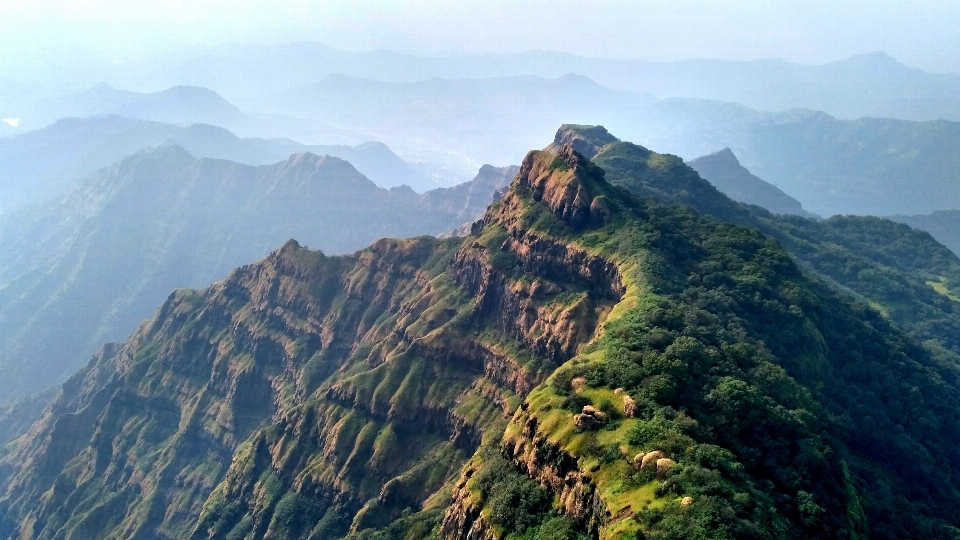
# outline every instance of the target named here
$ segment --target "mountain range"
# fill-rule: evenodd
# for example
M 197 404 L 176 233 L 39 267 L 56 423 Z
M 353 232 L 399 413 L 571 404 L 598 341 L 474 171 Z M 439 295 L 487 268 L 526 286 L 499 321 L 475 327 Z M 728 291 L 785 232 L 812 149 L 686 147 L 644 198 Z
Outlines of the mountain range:
M 821 221 L 775 214 L 728 199 L 678 158 L 619 140 L 601 127 L 565 125 L 545 151 L 528 152 L 510 186 L 463 238 L 381 240 L 351 255 L 329 256 L 291 241 L 260 262 L 239 268 L 206 290 L 177 290 L 126 342 L 104 346 L 61 390 L 25 436 L 4 447 L 0 463 L 0 533 L 15 538 L 436 538 L 440 539 L 563 538 L 954 538 L 960 526 L 957 440 L 960 435 L 960 352 L 954 314 L 960 307 L 960 259 L 923 232 L 879 218 L 836 217 Z
M 569 74 L 554 79 L 526 76 L 479 79 L 432 79 L 408 82 L 391 82 L 331 74 L 318 83 L 286 92 L 278 96 L 274 108 L 286 114 L 302 114 L 376 136 L 402 153 L 439 161 L 432 153 L 458 153 L 465 166 L 475 168 L 475 161 L 491 163 L 517 163 L 524 155 L 516 149 L 549 136 L 564 119 L 576 118 L 586 123 L 600 123 L 618 112 L 630 111 L 655 100 L 652 96 L 642 93 L 619 91 L 603 87 L 585 77 Z
M 747 169 L 801 202 L 807 210 L 825 216 L 840 214 L 878 215 L 927 213 L 960 207 L 960 192 L 953 188 L 958 181 L 956 155 L 951 150 L 960 140 L 960 123 L 943 120 L 920 122 L 881 118 L 841 120 L 821 112 L 797 110 L 780 113 L 763 113 L 734 104 L 697 100 L 674 99 L 662 101 L 640 111 L 629 123 L 640 128 L 630 128 L 635 140 L 683 156 L 700 156 L 728 146 Z
M 552 81 L 533 78 L 385 83 L 337 76 L 284 101 L 291 110 L 304 110 L 319 117 L 371 133 L 395 146 L 414 138 L 424 147 L 455 149 L 468 159 L 492 162 L 516 162 L 520 157 L 507 149 L 529 146 L 562 117 L 578 116 L 627 134 L 633 139 L 685 157 L 696 157 L 729 146 L 748 168 L 806 206 L 809 211 L 826 216 L 837 214 L 881 215 L 930 212 L 960 205 L 953 188 L 958 168 L 951 148 L 955 145 L 960 124 L 946 121 L 916 122 L 887 119 L 840 120 L 821 113 L 800 110 L 781 113 L 765 113 L 734 104 L 702 100 L 674 99 L 652 102 L 648 96 L 615 93 L 581 77 L 570 76 Z M 900 179 L 911 177 L 909 188 Z M 513 144 L 502 144 L 506 136 Z
M 740 103 L 759 110 L 776 111 L 798 108 L 824 111 L 839 118 L 884 117 L 912 120 L 960 119 L 960 75 L 931 73 L 905 66 L 882 51 L 859 55 L 820 65 L 807 65 L 775 59 L 747 61 L 695 60 L 664 62 L 641 60 L 592 58 L 548 51 L 479 55 L 464 54 L 418 55 L 380 50 L 364 52 L 343 51 L 318 43 L 302 42 L 277 45 L 223 45 L 115 63 L 107 59 L 79 58 L 48 73 L 20 74 L 30 80 L 49 80 L 48 85 L 60 88 L 66 80 L 78 90 L 105 81 L 117 87 L 148 91 L 175 86 L 191 85 L 211 88 L 245 109 L 261 111 L 263 99 L 289 90 L 314 84 L 325 76 L 337 73 L 359 78 L 403 82 L 420 81 L 435 78 L 469 79 L 526 76 L 554 79 L 570 72 L 583 75 L 611 88 L 637 92 L 649 92 L 661 98 L 690 97 Z M 26 87 L 29 91 L 11 92 L 7 104 L 39 94 L 35 85 L 9 83 L 8 88 Z
M 62 119 L 113 115 L 177 125 L 208 124 L 219 126 L 245 137 L 290 138 L 311 143 L 356 144 L 364 140 L 361 135 L 314 120 L 277 114 L 253 114 L 242 111 L 211 89 L 194 86 L 175 86 L 155 92 L 138 92 L 118 89 L 101 82 L 94 87 L 74 93 L 36 98 L 35 102 L 17 106 L 16 102 L 0 106 L 1 116 L 19 118 L 19 130 L 26 131 L 40 129 Z
M 347 159 L 366 175 L 381 186 L 390 187 L 406 184 L 422 191 L 434 186 L 423 174 L 401 159 L 383 144 L 374 142 L 364 143 L 354 147 L 338 145 L 305 145 L 286 139 L 239 138 L 223 128 L 206 125 L 193 125 L 185 128 L 163 123 L 112 116 L 64 119 L 42 129 L 0 140 L 0 211 L 10 211 L 30 204 L 60 196 L 85 175 L 145 148 L 165 144 L 178 144 L 198 156 L 226 159 L 252 165 L 275 163 L 296 152 L 310 152 Z
M 177 145 L 144 150 L 90 175 L 62 198 L 32 208 L 0 216 L 0 251 L 7 254 L 0 263 L 0 401 L 39 391 L 64 379 L 104 342 L 122 340 L 176 288 L 205 286 L 227 275 L 230 269 L 264 256 L 291 237 L 331 254 L 350 253 L 382 237 L 409 237 L 450 231 L 481 214 L 497 190 L 508 183 L 515 168 L 484 167 L 473 181 L 458 187 L 419 195 L 407 186 L 383 189 L 365 177 L 349 163 L 334 157 L 300 153 L 272 165 L 254 167 L 224 160 L 196 158 Z
M 239 134 L 269 137 L 284 134 L 298 140 L 337 139 L 338 134 L 310 127 L 317 123 L 352 133 L 353 145 L 363 140 L 381 140 L 414 164 L 402 181 L 422 190 L 458 183 L 470 177 L 482 163 L 518 163 L 523 154 L 516 149 L 530 147 L 547 138 L 557 124 L 573 118 L 583 123 L 601 124 L 642 144 L 690 159 L 730 147 L 745 167 L 801 203 L 805 210 L 820 215 L 912 215 L 959 208 L 955 146 L 960 140 L 960 123 L 942 120 L 920 122 L 887 118 L 841 119 L 822 112 L 796 109 L 783 112 L 765 112 L 734 103 L 688 98 L 654 99 L 650 94 L 607 88 L 585 77 L 567 74 L 555 79 L 526 76 L 473 79 L 434 79 L 405 82 L 380 81 L 332 74 L 317 82 L 258 99 L 260 106 L 281 111 L 272 115 L 240 113 L 245 121 L 230 120 L 239 110 L 211 91 L 194 87 L 173 88 L 154 94 L 140 94 L 127 106 L 120 97 L 113 97 L 100 109 L 145 117 L 217 122 Z M 126 92 L 99 87 L 87 93 L 126 96 Z M 381 183 L 359 160 L 354 160 L 359 168 Z M 215 103 L 207 114 L 196 104 Z M 100 167 L 114 160 L 93 160 Z M 52 171 L 57 178 L 66 178 L 64 171 Z M 259 122 L 268 116 L 278 123 Z M 109 143 L 100 151 L 106 155 Z M 197 109 L 189 114 L 177 112 Z
M 602 125 L 642 144 L 690 159 L 730 147 L 746 168 L 800 202 L 807 211 L 824 216 L 839 214 L 875 215 L 916 214 L 960 208 L 956 146 L 960 141 L 960 123 L 944 120 L 920 122 L 887 118 L 840 119 L 821 112 L 800 109 L 781 112 L 765 112 L 734 103 L 685 98 L 653 100 L 650 95 L 612 90 L 581 76 L 567 75 L 554 80 L 531 77 L 476 79 L 437 79 L 414 82 L 385 82 L 334 75 L 316 85 L 288 93 L 280 101 L 286 112 L 303 114 L 365 133 L 371 138 L 383 141 L 405 156 L 475 168 L 475 163 L 517 163 L 522 156 L 515 149 L 531 147 L 546 137 L 556 125 L 571 118 L 582 118 L 583 123 Z

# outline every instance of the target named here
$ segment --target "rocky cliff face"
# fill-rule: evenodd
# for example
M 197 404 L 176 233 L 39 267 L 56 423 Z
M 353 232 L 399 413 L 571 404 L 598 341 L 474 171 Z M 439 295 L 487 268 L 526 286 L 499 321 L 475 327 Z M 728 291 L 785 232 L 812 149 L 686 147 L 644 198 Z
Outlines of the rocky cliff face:
M 701 217 L 691 209 L 634 197 L 607 181 L 608 174 L 566 143 L 527 155 L 509 190 L 473 225 L 468 238 L 381 240 L 351 256 L 329 257 L 290 242 L 261 262 L 237 269 L 225 280 L 201 291 L 178 290 L 125 344 L 103 348 L 63 389 L 36 425 L 0 457 L 0 535 L 18 539 L 71 538 L 426 538 L 492 540 L 523 534 L 529 537 L 654 538 L 841 538 L 948 537 L 960 524 L 955 441 L 960 439 L 960 361 L 947 350 L 914 342 L 878 314 L 805 276 L 782 247 L 756 231 Z M 650 166 L 648 173 L 668 187 L 669 174 Z
M 618 275 L 618 301 L 587 346 L 528 394 L 498 440 L 468 462 L 453 489 L 453 500 L 438 532 L 443 539 L 499 539 L 514 533 L 553 534 L 559 524 L 592 538 L 679 538 L 711 533 L 730 538 L 897 537 L 880 509 L 894 503 L 883 493 L 856 480 L 872 475 L 865 463 L 882 463 L 887 452 L 884 434 L 866 429 L 852 431 L 832 414 L 848 415 L 855 425 L 872 425 L 872 416 L 854 402 L 871 385 L 851 374 L 844 331 L 859 334 L 862 347 L 882 351 L 885 381 L 873 389 L 887 391 L 938 363 L 928 352 L 904 344 L 896 330 L 877 320 L 862 322 L 863 314 L 823 287 L 805 280 L 778 246 L 755 247 L 733 256 L 716 241 L 734 231 L 726 225 L 692 221 L 653 205 L 627 202 L 603 183 L 603 174 L 565 147 L 548 147 L 555 158 L 525 163 L 518 182 L 499 208 L 506 208 L 523 190 L 565 225 L 541 222 L 539 226 L 594 252 Z M 912 508 L 911 515 L 896 526 L 947 539 L 954 518 L 944 498 L 931 514 Z M 598 197 L 606 197 L 610 228 L 584 229 L 586 210 Z M 743 347 L 772 354 L 741 372 L 732 350 Z M 748 272 L 724 286 L 706 277 L 721 259 L 733 276 Z M 766 404 L 754 409 L 732 393 L 734 387 L 764 393 Z M 787 377 L 779 382 L 802 392 L 772 390 L 766 374 L 778 371 Z M 819 411 L 795 424 L 774 420 L 776 409 L 796 415 Z M 751 301 L 733 283 L 746 278 L 759 287 Z M 944 451 L 948 438 L 934 443 L 922 429 L 909 436 Z M 800 446 L 775 450 L 771 437 L 782 437 Z M 621 232 L 637 226 L 651 228 L 652 236 Z M 742 415 L 759 414 L 768 425 L 753 424 Z M 774 315 L 771 302 L 782 304 L 786 319 Z M 906 479 L 912 474 L 893 466 L 888 472 Z M 802 302 L 785 290 L 805 290 Z M 946 365 L 937 377 L 955 378 Z M 949 417 L 952 404 L 932 416 Z M 925 407 L 933 407 L 937 399 L 928 393 Z M 552 500 L 545 508 L 529 501 Z M 953 389 L 947 403 L 959 403 Z M 911 360 L 893 360 L 903 351 Z
M 483 433 L 513 412 L 519 398 L 575 353 L 618 298 L 622 287 L 615 268 L 596 257 L 508 222 L 512 198 L 485 217 L 484 234 L 470 239 L 382 241 L 352 256 L 331 258 L 290 243 L 260 263 L 238 269 L 225 281 L 201 292 L 179 291 L 125 345 L 103 349 L 64 389 L 4 465 L 11 474 L 1 506 L 13 537 L 38 538 L 99 536 L 121 538 L 254 536 L 327 538 L 387 524 L 407 507 L 419 508 L 438 494 L 480 443 Z M 550 194 L 556 190 L 550 181 L 542 186 Z
M 62 382 L 104 342 L 125 339 L 175 287 L 205 287 L 241 264 L 261 258 L 291 237 L 329 254 L 350 253 L 382 237 L 408 237 L 445 232 L 481 216 L 496 190 L 510 181 L 515 168 L 485 168 L 472 183 L 419 195 L 408 188 L 382 189 L 358 172 L 350 163 L 333 157 L 301 153 L 274 165 L 257 167 L 210 159 L 197 159 L 176 146 L 145 151 L 94 174 L 67 197 L 33 210 L 0 217 L 0 250 L 9 254 L 0 261 L 0 403 Z

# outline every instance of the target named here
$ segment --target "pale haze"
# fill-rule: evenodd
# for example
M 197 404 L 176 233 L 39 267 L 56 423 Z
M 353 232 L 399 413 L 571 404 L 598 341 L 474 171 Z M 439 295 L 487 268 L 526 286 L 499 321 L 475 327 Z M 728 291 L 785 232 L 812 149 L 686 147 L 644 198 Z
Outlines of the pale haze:
M 187 46 L 214 46 L 227 43 L 275 44 L 296 41 L 316 41 L 345 50 L 391 49 L 414 53 L 506 53 L 533 50 L 553 50 L 598 57 L 667 60 L 714 58 L 745 60 L 775 57 L 807 64 L 826 63 L 857 54 L 881 50 L 909 66 L 935 72 L 960 72 L 960 3 L 952 1 L 703 1 L 477 1 L 455 2 L 366 0 L 357 2 L 259 1 L 32 1 L 8 0 L 0 3 L 0 67 L 4 76 L 20 79 L 44 78 L 53 66 L 96 53 L 104 60 L 117 62 Z

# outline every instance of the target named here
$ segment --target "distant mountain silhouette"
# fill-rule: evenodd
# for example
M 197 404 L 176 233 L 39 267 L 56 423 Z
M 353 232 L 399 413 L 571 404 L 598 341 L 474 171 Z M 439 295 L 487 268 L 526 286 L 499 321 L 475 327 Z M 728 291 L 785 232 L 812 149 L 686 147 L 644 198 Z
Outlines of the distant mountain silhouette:
M 451 166 L 466 170 L 475 169 L 475 163 L 517 163 L 524 156 L 517 148 L 526 148 L 547 137 L 563 122 L 573 119 L 588 123 L 603 123 L 653 101 L 654 97 L 644 93 L 626 92 L 603 87 L 583 76 L 567 74 L 555 79 L 525 76 L 482 79 L 434 79 L 412 82 L 385 82 L 332 73 L 316 84 L 282 94 L 274 106 L 286 114 L 309 116 L 369 134 L 404 155 L 416 156 L 426 160 L 446 160 Z
M 729 197 L 737 201 L 762 207 L 776 214 L 789 214 L 807 217 L 811 217 L 810 213 L 804 210 L 799 202 L 771 184 L 755 176 L 742 166 L 728 147 L 718 152 L 689 161 L 688 165 L 699 173 L 701 177 L 708 181 Z
M 639 92 L 648 92 L 662 98 L 689 97 L 736 102 L 759 110 L 778 111 L 796 108 L 822 110 L 834 116 L 847 119 L 872 116 L 919 120 L 948 119 L 960 121 L 960 74 L 937 74 L 911 68 L 882 52 L 864 54 L 821 65 L 805 65 L 778 59 L 743 61 L 706 60 L 658 61 L 593 58 L 548 51 L 534 51 L 510 54 L 421 56 L 391 51 L 346 52 L 319 43 L 301 42 L 278 45 L 225 45 L 210 49 L 198 49 L 192 57 L 154 58 L 124 66 L 112 66 L 99 78 L 129 88 L 149 82 L 153 87 L 195 85 L 213 88 L 243 108 L 258 109 L 265 96 L 312 84 L 330 74 L 339 73 L 359 78 L 393 81 L 420 81 L 433 78 L 464 79 L 525 76 L 553 79 L 572 72 L 585 76 L 604 86 Z M 254 87 L 248 83 L 251 79 L 260 83 Z

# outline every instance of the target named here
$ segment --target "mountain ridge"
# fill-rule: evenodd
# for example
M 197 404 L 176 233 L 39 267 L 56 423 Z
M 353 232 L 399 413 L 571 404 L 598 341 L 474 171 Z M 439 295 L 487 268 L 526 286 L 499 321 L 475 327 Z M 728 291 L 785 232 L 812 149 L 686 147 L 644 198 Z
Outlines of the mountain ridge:
M 331 254 L 349 253 L 385 236 L 412 236 L 449 232 L 483 212 L 494 192 L 511 179 L 513 169 L 488 167 L 475 180 L 458 187 L 418 194 L 406 186 L 384 189 L 362 175 L 347 160 L 308 153 L 295 154 L 278 163 L 254 167 L 218 159 L 196 158 L 179 146 L 162 146 L 139 152 L 95 173 L 60 200 L 0 217 L 0 247 L 12 255 L 0 261 L 0 369 L 3 373 L 0 392 L 4 400 L 57 383 L 78 367 L 78 351 L 91 355 L 102 342 L 122 340 L 175 288 L 205 286 L 225 276 L 230 269 L 267 254 L 291 236 Z
M 383 145 L 365 143 L 354 147 L 342 145 L 311 146 L 284 139 L 240 138 L 224 128 L 209 125 L 197 124 L 184 128 L 146 120 L 130 119 L 113 115 L 103 117 L 61 120 L 46 128 L 0 140 L 0 162 L 3 187 L 0 193 L 0 211 L 6 212 L 61 195 L 75 182 L 96 170 L 144 148 L 164 144 L 178 144 L 201 156 L 223 158 L 254 165 L 265 165 L 280 161 L 298 150 L 334 155 L 350 160 L 362 171 L 381 185 L 391 187 L 405 183 L 423 191 L 431 185 L 420 173 Z
M 615 179 L 674 199 L 681 188 L 701 186 L 689 195 L 716 198 L 710 209 L 728 209 L 734 218 L 766 220 L 768 215 L 730 201 L 675 158 L 620 141 L 603 145 L 591 162 L 569 145 L 528 153 L 511 187 L 463 239 L 382 240 L 352 255 L 331 258 L 293 242 L 203 291 L 176 291 L 125 344 L 105 348 L 66 385 L 33 432 L 0 459 L 0 530 L 18 539 L 97 534 L 131 538 L 221 538 L 227 537 L 500 539 L 510 534 L 674 538 L 711 534 L 721 538 L 951 538 L 957 529 L 955 437 L 960 436 L 959 356 L 908 337 L 879 312 L 805 273 L 776 241 L 757 231 L 698 214 L 692 207 L 631 195 Z M 653 469 L 637 457 L 656 459 Z

